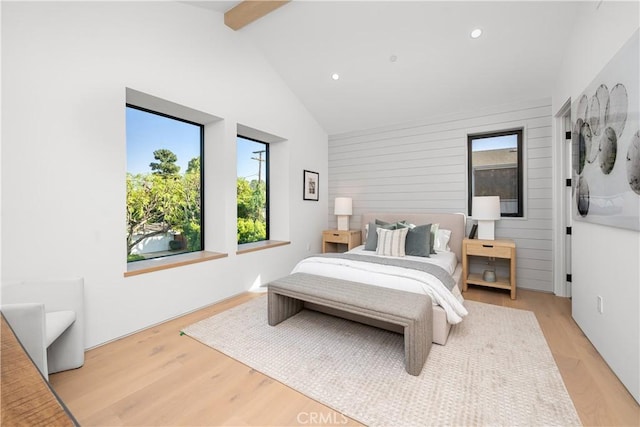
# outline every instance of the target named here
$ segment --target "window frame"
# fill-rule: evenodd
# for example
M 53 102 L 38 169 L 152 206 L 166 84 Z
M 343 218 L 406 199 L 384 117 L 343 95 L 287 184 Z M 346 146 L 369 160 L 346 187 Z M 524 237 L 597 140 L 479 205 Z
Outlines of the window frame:
M 518 198 L 517 203 L 517 212 L 513 213 L 501 213 L 502 218 L 524 218 L 524 166 L 523 162 L 524 140 L 524 128 L 515 128 L 506 130 L 467 134 L 467 182 L 468 204 L 468 216 L 473 217 L 472 213 L 473 187 L 473 172 L 474 170 L 472 161 L 473 145 L 473 141 L 483 139 L 496 137 L 516 135 L 517 139 L 517 183 Z
M 164 255 L 143 260 L 127 262 L 129 266 L 144 261 L 155 260 L 200 252 L 205 252 L 205 176 L 205 125 L 197 122 L 147 108 L 139 106 L 129 102 L 125 102 L 125 107 L 134 109 L 166 118 L 171 119 L 196 126 L 200 129 L 199 136 L 200 168 L 200 249 L 197 250 Z
M 235 139 L 240 138 L 257 143 L 263 144 L 265 147 L 265 198 L 265 232 L 266 230 L 265 239 L 253 242 L 243 243 L 239 243 L 237 235 L 236 236 L 236 245 L 249 245 L 253 243 L 267 242 L 270 241 L 270 169 L 270 143 L 254 138 L 237 133 Z M 237 217 L 236 219 L 236 230 L 237 228 Z M 236 201 L 236 211 L 237 209 L 237 199 Z M 237 161 L 237 154 L 236 156 L 236 163 Z

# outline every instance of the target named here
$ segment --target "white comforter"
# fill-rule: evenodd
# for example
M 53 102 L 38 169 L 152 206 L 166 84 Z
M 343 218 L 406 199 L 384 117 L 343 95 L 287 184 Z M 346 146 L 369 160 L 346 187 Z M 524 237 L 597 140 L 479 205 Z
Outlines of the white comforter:
M 462 318 L 467 315 L 467 311 L 463 305 L 463 298 L 457 286 L 451 292 L 433 275 L 424 272 L 407 268 L 336 258 L 312 257 L 300 261 L 294 268 L 291 274 L 299 272 L 341 279 L 428 295 L 432 298 L 433 303 L 439 305 L 445 310 L 448 323 L 455 324 L 461 322 Z M 428 258 L 416 257 L 406 257 L 409 259 L 437 264 L 452 274 L 457 264 L 455 254 L 448 252 L 441 252 Z M 363 251 L 363 245 L 350 252 L 376 256 L 374 251 Z

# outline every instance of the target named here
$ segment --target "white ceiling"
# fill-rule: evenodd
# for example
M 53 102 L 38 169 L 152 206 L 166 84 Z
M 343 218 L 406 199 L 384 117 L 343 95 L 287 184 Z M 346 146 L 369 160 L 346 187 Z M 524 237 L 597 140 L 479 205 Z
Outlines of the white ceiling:
M 239 31 L 251 39 L 306 107 L 330 135 L 417 120 L 485 107 L 551 96 L 555 73 L 559 68 L 565 43 L 571 31 L 578 2 L 548 1 L 472 2 L 390 1 L 293 1 Z M 221 12 L 227 11 L 238 1 L 190 2 Z M 480 39 L 472 40 L 468 34 L 477 26 L 485 31 Z M 330 79 L 333 72 L 341 74 L 338 82 Z M 389 61 L 392 54 L 397 56 L 397 62 Z

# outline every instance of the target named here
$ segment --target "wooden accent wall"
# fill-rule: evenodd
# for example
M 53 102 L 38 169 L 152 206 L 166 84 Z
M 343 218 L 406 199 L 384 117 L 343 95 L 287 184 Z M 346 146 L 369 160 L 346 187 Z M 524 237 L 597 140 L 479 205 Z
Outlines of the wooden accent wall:
M 496 223 L 496 237 L 514 239 L 517 245 L 518 287 L 553 292 L 552 261 L 552 119 L 550 98 L 468 113 L 462 113 L 439 118 L 352 133 L 329 136 L 329 210 L 328 215 L 330 228 L 335 226 L 336 220 L 333 214 L 333 199 L 341 196 L 352 197 L 354 214 L 350 221 L 351 228 L 360 229 L 360 215 L 364 212 L 467 212 L 467 134 L 511 129 L 524 127 L 524 168 L 525 218 L 502 219 Z

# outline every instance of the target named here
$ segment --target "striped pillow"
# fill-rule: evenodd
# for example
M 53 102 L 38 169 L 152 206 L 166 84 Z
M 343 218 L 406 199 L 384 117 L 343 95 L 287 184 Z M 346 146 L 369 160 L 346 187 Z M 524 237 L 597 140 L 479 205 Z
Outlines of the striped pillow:
M 389 230 L 381 228 L 377 228 L 378 239 L 376 253 L 378 255 L 400 257 L 405 257 L 405 246 L 407 234 L 409 230 L 408 228 L 404 228 L 395 230 Z

